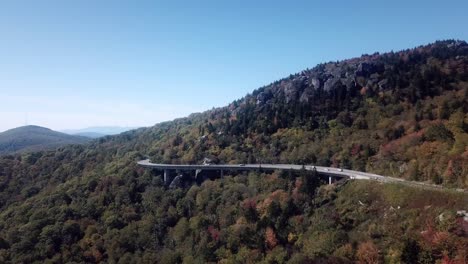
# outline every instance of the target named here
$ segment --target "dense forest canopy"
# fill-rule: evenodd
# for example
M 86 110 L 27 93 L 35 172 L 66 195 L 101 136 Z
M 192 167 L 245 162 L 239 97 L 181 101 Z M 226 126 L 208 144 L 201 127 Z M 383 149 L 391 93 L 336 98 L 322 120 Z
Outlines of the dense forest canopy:
M 89 262 L 126 263 L 203 263 L 207 262 L 238 263 L 260 262 L 271 263 L 350 263 L 354 262 L 433 263 L 437 260 L 462 263 L 468 256 L 468 221 L 463 220 L 463 210 L 467 210 L 468 198 L 466 194 L 447 191 L 432 191 L 368 182 L 351 182 L 322 187 L 316 177 L 304 172 L 290 175 L 277 172 L 234 175 L 185 188 L 168 189 L 156 172 L 138 167 L 135 162 L 148 156 L 155 162 L 180 163 L 201 163 L 206 156 L 216 163 L 284 163 L 313 164 L 348 168 L 443 185 L 447 187 L 468 188 L 468 46 L 466 42 L 449 40 L 399 52 L 365 55 L 359 58 L 322 64 L 261 88 L 230 105 L 161 124 L 95 140 L 87 144 L 63 147 L 59 150 L 0 156 L 0 263 L 84 263 Z

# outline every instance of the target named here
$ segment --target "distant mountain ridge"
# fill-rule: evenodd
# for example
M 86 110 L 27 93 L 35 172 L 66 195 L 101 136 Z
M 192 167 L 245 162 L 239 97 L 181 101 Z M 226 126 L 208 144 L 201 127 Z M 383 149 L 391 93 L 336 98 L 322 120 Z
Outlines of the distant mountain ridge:
M 71 129 L 63 130 L 60 132 L 72 135 L 79 135 L 87 137 L 94 138 L 101 137 L 107 135 L 114 135 L 122 133 L 131 130 L 138 128 L 136 127 L 129 127 L 109 126 L 100 126 L 96 127 L 91 127 L 80 129 Z
M 78 136 L 70 135 L 52 130 L 44 127 L 30 125 L 28 126 L 24 126 L 8 130 L 4 132 L 0 133 L 0 155 L 18 153 L 18 152 L 35 151 L 47 150 L 70 144 L 81 144 L 90 140 L 89 138 Z
M 79 132 L 81 133 L 72 134 L 76 136 L 81 136 L 89 138 L 98 138 L 106 136 L 106 134 L 99 133 L 93 132 Z

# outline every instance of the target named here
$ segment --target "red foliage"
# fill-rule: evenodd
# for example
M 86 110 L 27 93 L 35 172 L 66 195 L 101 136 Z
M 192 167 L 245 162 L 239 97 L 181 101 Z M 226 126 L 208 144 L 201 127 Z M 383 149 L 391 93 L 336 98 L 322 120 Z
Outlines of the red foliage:
M 248 198 L 249 199 L 245 199 L 242 203 L 242 208 L 245 210 L 252 209 L 256 209 L 257 205 L 256 201 L 254 199 Z
M 367 88 L 366 87 L 362 87 L 360 91 L 360 92 L 361 95 L 365 95 L 367 91 Z
M 442 231 L 437 231 L 434 226 L 433 222 L 427 222 L 426 225 L 426 230 L 422 231 L 421 235 L 429 247 L 434 248 L 438 248 L 436 247 L 442 248 L 447 247 L 447 244 L 450 243 L 450 233 Z
M 273 201 L 278 202 L 282 207 L 286 206 L 289 196 L 284 190 L 278 189 L 270 194 L 269 196 L 264 199 L 262 203 L 261 203 L 257 206 L 257 210 L 261 212 L 265 212 L 268 207 L 270 206 Z
M 468 241 L 463 242 L 465 243 L 460 243 L 458 246 L 457 254 L 456 255 L 454 258 L 455 263 L 460 264 L 464 264 L 468 263 Z
M 103 258 L 103 254 L 101 253 L 99 249 L 98 249 L 94 246 L 88 250 L 83 252 L 84 257 L 88 259 L 91 263 L 91 261 L 94 263 L 99 263 L 101 262 Z
M 453 161 L 451 160 L 449 160 L 447 167 L 445 171 L 444 176 L 447 180 L 448 179 L 452 178 L 454 174 L 453 169 Z
M 212 226 L 211 225 L 208 227 L 208 231 L 211 237 L 214 241 L 219 241 L 220 235 L 220 231 Z
M 449 239 L 449 233 L 447 232 L 437 232 L 434 234 L 433 243 L 436 245 L 442 245 L 447 243 Z
M 359 144 L 354 144 L 352 148 L 350 153 L 351 153 L 352 156 L 359 156 L 361 149 L 361 145 Z
M 145 171 L 145 168 L 141 167 L 138 167 L 136 171 L 139 176 L 143 175 Z
M 433 221 L 427 221 L 425 230 L 421 232 L 421 235 L 426 243 L 431 247 L 435 244 L 434 243 L 433 241 L 436 230 L 435 230 Z
M 442 259 L 442 262 L 440 263 L 445 264 L 456 264 L 456 262 L 450 259 L 450 257 L 446 255 L 444 255 Z
M 92 254 L 93 257 L 96 263 L 102 262 L 100 261 L 103 259 L 103 255 L 97 248 L 93 247 L 91 250 Z
M 278 243 L 278 239 L 277 241 L 276 235 L 274 231 L 271 227 L 267 227 L 265 234 L 265 240 L 266 244 L 269 249 L 273 249 Z
M 423 133 L 422 131 L 417 131 L 419 132 L 414 132 L 410 134 L 406 135 L 401 138 L 392 141 L 380 147 L 380 153 L 384 156 L 391 156 L 404 150 L 411 146 L 413 146 L 418 145 L 422 137 Z
M 303 183 L 301 179 L 299 178 L 297 178 L 295 182 L 295 186 L 292 192 L 292 195 L 291 195 L 295 203 L 298 203 L 304 196 L 300 191 L 300 189 Z

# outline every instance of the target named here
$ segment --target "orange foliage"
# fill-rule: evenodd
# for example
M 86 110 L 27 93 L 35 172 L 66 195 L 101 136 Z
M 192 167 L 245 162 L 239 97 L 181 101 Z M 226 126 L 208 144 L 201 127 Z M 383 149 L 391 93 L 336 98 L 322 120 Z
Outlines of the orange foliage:
M 378 249 L 372 241 L 368 241 L 360 244 L 356 255 L 358 259 L 358 263 L 366 264 L 370 264 L 379 263 L 379 253 Z
M 249 209 L 254 208 L 254 210 L 257 206 L 257 204 L 255 200 L 250 198 L 245 199 L 242 203 L 242 208 L 246 210 Z
M 361 95 L 365 95 L 367 91 L 367 88 L 366 87 L 362 87 L 360 91 L 360 92 Z
M 435 230 L 434 224 L 435 223 L 427 221 L 425 230 L 421 232 L 421 235 L 428 246 L 432 248 L 436 247 L 441 248 L 447 247 L 447 245 L 450 241 L 450 235 L 448 232 L 444 232 Z
M 380 147 L 380 153 L 384 156 L 391 156 L 397 153 L 403 152 L 406 149 L 411 146 L 413 146 L 418 145 L 423 135 L 423 131 L 417 131 L 419 132 L 414 132 L 404 136 L 401 138 L 392 141 Z
M 447 232 L 436 232 L 434 235 L 433 239 L 433 243 L 437 246 L 440 246 L 445 244 L 448 243 L 449 238 L 450 234 Z
M 304 194 L 300 191 L 300 189 L 303 183 L 301 179 L 299 178 L 297 178 L 295 182 L 295 186 L 292 192 L 292 194 L 291 196 L 295 203 L 297 203 L 304 198 Z
M 257 211 L 261 213 L 262 214 L 264 214 L 271 204 L 274 201 L 279 203 L 281 207 L 285 207 L 289 197 L 288 193 L 283 190 L 280 189 L 273 192 L 262 202 L 257 205 Z
M 271 227 L 267 227 L 265 234 L 265 240 L 266 244 L 269 249 L 273 249 L 278 243 L 278 239 L 277 241 L 276 235 L 274 231 Z

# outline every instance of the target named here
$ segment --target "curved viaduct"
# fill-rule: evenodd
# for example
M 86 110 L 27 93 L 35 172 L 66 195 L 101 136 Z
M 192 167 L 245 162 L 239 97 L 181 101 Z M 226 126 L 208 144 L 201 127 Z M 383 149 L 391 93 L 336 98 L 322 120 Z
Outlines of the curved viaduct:
M 164 170 L 164 181 L 167 185 L 172 180 L 169 176 L 169 172 L 172 170 L 181 171 L 194 171 L 211 170 L 220 171 L 222 176 L 224 171 L 235 171 L 270 170 L 280 170 L 299 171 L 303 169 L 310 171 L 315 169 L 320 174 L 329 177 L 329 184 L 332 178 L 344 178 L 362 180 L 374 180 L 382 182 L 387 182 L 400 183 L 408 185 L 429 188 L 442 189 L 442 186 L 435 185 L 419 182 L 407 181 L 402 179 L 375 174 L 351 170 L 328 167 L 309 165 L 285 164 L 212 164 L 202 165 L 180 164 L 165 164 L 151 163 L 149 159 L 138 161 L 137 164 L 143 167 Z M 457 191 L 465 192 L 462 189 Z

